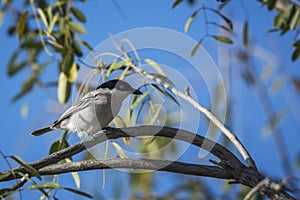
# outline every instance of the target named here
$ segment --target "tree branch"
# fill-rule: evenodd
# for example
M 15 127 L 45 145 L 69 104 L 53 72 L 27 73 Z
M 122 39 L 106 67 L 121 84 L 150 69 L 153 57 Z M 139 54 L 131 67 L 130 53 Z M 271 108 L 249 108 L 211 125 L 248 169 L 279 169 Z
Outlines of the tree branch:
M 251 167 L 247 167 L 240 162 L 231 152 L 221 145 L 200 135 L 183 130 L 169 127 L 153 126 L 140 126 L 142 127 L 114 128 L 109 128 L 85 140 L 29 164 L 38 170 L 41 175 L 45 175 L 70 172 L 96 169 L 113 168 L 144 169 L 149 169 L 201 176 L 206 176 L 225 179 L 234 179 L 236 182 L 252 188 L 259 184 L 264 178 L 259 172 Z M 137 137 L 140 136 L 158 136 L 177 139 L 178 140 L 184 141 L 204 149 L 219 158 L 220 162 L 212 161 L 219 166 L 212 166 L 200 165 L 177 162 L 156 160 L 138 159 L 129 159 L 121 158 L 98 160 L 89 160 L 70 163 L 54 164 L 61 160 L 79 153 L 100 143 L 112 139 L 116 139 L 126 137 Z M 267 185 L 258 191 L 263 195 L 268 197 L 271 199 L 295 199 L 282 190 L 275 190 Z M 1 182 L 23 177 L 17 172 L 21 172 L 28 175 L 28 171 L 22 166 L 0 173 L 0 175 L 9 173 L 11 175 L 1 179 Z M 20 187 L 25 183 L 21 182 Z

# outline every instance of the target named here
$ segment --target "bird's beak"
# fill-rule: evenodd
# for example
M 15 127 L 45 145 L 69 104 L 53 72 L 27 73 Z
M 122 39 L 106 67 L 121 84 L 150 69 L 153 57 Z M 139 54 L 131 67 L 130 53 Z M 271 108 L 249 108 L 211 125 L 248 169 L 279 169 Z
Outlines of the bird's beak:
M 133 94 L 140 95 L 144 94 L 140 91 L 136 89 L 136 90 L 133 91 Z

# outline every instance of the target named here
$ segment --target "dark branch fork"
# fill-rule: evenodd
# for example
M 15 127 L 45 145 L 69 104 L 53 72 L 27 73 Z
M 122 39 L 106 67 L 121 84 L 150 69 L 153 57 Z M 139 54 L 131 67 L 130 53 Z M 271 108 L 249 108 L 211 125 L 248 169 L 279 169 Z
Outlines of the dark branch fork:
M 247 167 L 232 153 L 223 146 L 202 136 L 183 130 L 169 127 L 153 126 L 139 126 L 141 127 L 115 128 L 110 128 L 102 131 L 85 140 L 45 157 L 28 164 L 38 170 L 41 175 L 47 175 L 65 173 L 75 171 L 79 171 L 99 169 L 114 168 L 143 169 L 163 171 L 200 176 L 205 176 L 224 179 L 234 179 L 236 182 L 253 188 L 265 178 L 256 170 L 251 167 Z M 190 143 L 207 151 L 219 158 L 220 162 L 212 161 L 213 164 L 217 164 L 217 166 L 211 166 L 185 163 L 174 161 L 159 160 L 139 159 L 120 158 L 97 160 L 90 160 L 68 163 L 61 163 L 57 164 L 59 161 L 72 156 L 92 147 L 107 140 L 128 137 L 141 137 L 143 136 L 158 136 L 172 138 Z M 295 199 L 282 190 L 278 190 L 265 186 L 258 191 L 271 199 Z M 0 181 L 7 181 L 23 177 L 17 172 L 28 173 L 25 168 L 21 166 L 1 173 L 0 174 L 15 172 Z M 14 186 L 14 189 L 19 188 L 26 182 L 24 180 Z

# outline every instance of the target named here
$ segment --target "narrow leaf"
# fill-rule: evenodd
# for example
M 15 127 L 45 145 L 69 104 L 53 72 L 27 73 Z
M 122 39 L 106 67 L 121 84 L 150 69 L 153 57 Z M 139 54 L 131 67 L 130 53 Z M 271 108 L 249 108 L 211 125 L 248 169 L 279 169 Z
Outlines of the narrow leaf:
M 17 27 L 18 39 L 20 40 L 22 38 L 26 25 L 28 14 L 30 12 L 26 11 L 21 15 L 21 16 L 18 22 Z
M 52 19 L 51 18 L 50 24 L 48 28 L 49 35 L 50 34 L 51 34 L 56 23 L 58 21 L 59 13 L 56 13 Z
M 20 157 L 16 156 L 10 156 L 10 157 L 21 165 L 32 175 L 36 177 L 40 180 L 41 180 L 41 177 L 39 172 L 34 168 L 28 164 L 23 160 Z
M 76 18 L 80 21 L 82 22 L 86 22 L 86 18 L 84 14 L 78 9 L 74 7 L 71 7 L 71 11 Z
M 131 104 L 130 109 L 131 110 L 133 110 L 145 97 L 149 94 L 150 90 L 148 90 L 141 95 Z
M 176 7 L 178 5 L 184 1 L 182 0 L 175 0 L 175 2 L 173 3 L 171 7 L 172 9 Z
M 128 158 L 128 157 L 125 153 L 121 146 L 118 144 L 114 142 L 112 142 L 112 143 L 116 150 L 119 154 L 120 156 L 124 158 Z
M 76 38 L 78 41 L 88 49 L 91 51 L 94 49 L 85 41 L 79 38 Z
M 248 44 L 248 24 L 247 20 L 244 24 L 243 29 L 243 40 L 244 46 L 247 46 Z
M 53 143 L 52 144 L 50 148 L 49 155 L 58 151 L 62 149 L 58 148 L 60 147 L 60 141 L 58 140 Z
M 2 188 L 4 189 L 0 189 L 0 198 L 2 199 L 6 199 L 4 197 L 8 196 L 8 195 L 13 193 L 17 191 L 18 190 L 14 190 L 9 188 Z
M 58 84 L 57 94 L 59 102 L 63 104 L 67 102 L 68 98 L 69 98 L 71 85 L 68 81 L 68 77 L 64 74 L 66 73 L 61 72 L 59 76 L 58 83 Z
M 148 125 L 154 125 L 155 121 L 157 121 L 160 111 L 162 107 L 162 104 L 160 105 L 159 106 L 156 110 L 153 116 L 151 116 L 151 120 Z M 151 108 L 149 111 L 151 112 Z
M 41 8 L 38 8 L 37 11 L 38 12 L 40 17 L 44 24 L 47 28 L 49 27 L 46 15 L 45 14 Z
M 11 175 L 11 173 L 3 173 L 5 174 L 1 173 L 0 174 L 0 181 L 4 179 L 5 179 Z M 1 197 L 1 193 L 0 195 Z
M 58 183 L 52 182 L 46 182 L 48 183 L 36 184 L 32 185 L 27 187 L 26 189 L 30 190 L 35 189 L 54 189 L 61 190 L 62 188 Z
M 68 77 L 68 82 L 71 83 L 75 82 L 77 78 L 77 71 L 78 73 L 77 65 L 75 61 L 73 61 L 73 65 L 72 63 L 70 70 L 69 68 Z
M 191 52 L 191 57 L 193 57 L 201 45 L 201 43 L 202 43 L 204 38 L 201 38 L 198 42 L 193 48 Z
M 229 44 L 233 44 L 233 41 L 229 38 L 225 36 L 212 36 L 214 39 L 220 42 L 226 43 Z
M 184 28 L 184 32 L 187 33 L 189 30 L 191 24 L 197 15 L 200 10 L 198 10 L 194 12 L 188 19 L 186 23 Z
M 71 188 L 64 187 L 62 188 L 66 190 L 74 193 L 85 197 L 93 199 L 92 198 L 94 197 L 89 194 L 79 190 Z
M 153 137 L 149 139 L 138 149 L 137 153 L 141 153 L 142 152 L 152 143 L 153 143 L 154 140 L 155 142 L 156 137 Z
M 300 45 L 298 48 L 297 46 L 293 52 L 292 57 L 292 61 L 296 61 L 298 58 L 300 54 Z
M 180 106 L 179 102 L 177 101 L 175 97 L 172 96 L 169 92 L 158 85 L 153 83 L 151 85 L 153 86 L 159 91 L 163 94 L 170 99 L 179 106 Z
M 80 187 L 81 183 L 80 178 L 78 174 L 78 172 L 71 172 L 73 179 L 77 188 L 80 189 Z M 73 161 L 69 158 L 67 158 L 65 159 L 67 163 L 71 163 Z
M 69 24 L 70 28 L 72 31 L 83 35 L 84 33 L 85 35 L 86 31 L 84 27 L 80 24 L 73 21 L 70 21 Z
M 160 75 L 165 76 L 166 76 L 164 72 L 158 64 L 154 61 L 150 59 L 145 59 L 145 62 L 155 69 Z
M 233 30 L 233 25 L 230 19 L 223 14 L 219 11 L 214 9 L 209 9 L 211 10 L 217 14 L 226 22 L 230 29 L 231 30 Z

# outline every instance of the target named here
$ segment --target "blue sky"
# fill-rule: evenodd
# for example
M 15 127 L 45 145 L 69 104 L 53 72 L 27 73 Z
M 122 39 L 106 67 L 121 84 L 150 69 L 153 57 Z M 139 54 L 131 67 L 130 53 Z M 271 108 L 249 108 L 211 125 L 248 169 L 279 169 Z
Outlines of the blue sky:
M 8 38 L 5 31 L 11 23 L 9 16 L 5 16 L 4 24 L 0 28 L 0 37 L 1 41 L 0 52 L 2 59 L 0 78 L 1 82 L 0 87 L 2 94 L 1 118 L 2 134 L 0 149 L 5 155 L 17 155 L 30 162 L 48 154 L 48 150 L 51 143 L 60 137 L 59 132 L 51 133 L 39 138 L 34 138 L 28 135 L 32 130 L 54 121 L 67 107 L 59 106 L 57 102 L 55 90 L 42 90 L 36 87 L 33 92 L 15 103 L 10 103 L 10 99 L 18 92 L 22 82 L 30 72 L 25 70 L 10 79 L 6 74 L 6 65 L 12 52 L 17 46 L 17 38 Z M 83 10 L 87 18 L 86 28 L 87 32 L 82 38 L 88 42 L 93 48 L 109 37 L 109 34 L 116 34 L 133 28 L 152 27 L 168 28 L 183 33 L 185 23 L 189 16 L 194 12 L 195 8 L 184 3 L 171 11 L 172 1 L 139 1 L 135 0 L 125 1 L 115 1 L 120 6 L 121 12 L 113 1 L 98 1 L 78 3 L 74 6 Z M 237 134 L 257 163 L 260 170 L 270 176 L 278 178 L 284 177 L 278 154 L 271 136 L 263 136 L 262 131 L 267 122 L 259 100 L 253 88 L 248 87 L 240 76 L 239 64 L 232 59 L 230 68 L 233 72 L 230 81 L 232 86 L 230 93 L 233 99 L 232 122 L 232 129 Z M 228 16 L 235 19 L 235 32 L 237 32 L 235 41 L 240 42 L 242 25 L 246 18 L 249 19 L 250 35 L 255 44 L 271 52 L 279 62 L 270 78 L 265 81 L 266 85 L 270 86 L 273 80 L 277 78 L 281 80 L 288 79 L 292 76 L 299 76 L 299 61 L 290 62 L 292 33 L 279 38 L 277 33 L 265 33 L 272 28 L 272 20 L 275 13 L 268 12 L 266 8 L 261 8 L 257 1 L 245 1 L 232 2 L 226 10 Z M 272 95 L 271 99 L 276 111 L 285 110 L 286 116 L 281 123 L 281 127 L 284 133 L 284 141 L 288 147 L 291 161 L 299 154 L 299 125 L 300 121 L 298 103 L 299 97 L 290 83 L 285 83 L 280 91 Z M 99 176 L 99 179 L 91 180 L 96 187 L 92 187 L 91 193 L 97 193 L 112 198 L 111 192 L 116 183 L 122 180 L 121 185 L 128 185 L 128 174 L 113 170 L 106 170 L 107 181 L 105 189 L 101 190 L 102 172 L 87 172 L 82 184 L 84 189 L 92 182 L 88 181 L 94 176 Z M 203 43 L 203 46 L 218 66 L 222 66 L 223 61 L 218 56 L 222 50 L 226 49 L 232 52 L 228 55 L 232 58 L 235 51 L 210 39 Z M 204 33 L 205 28 L 200 14 L 191 27 L 188 36 L 198 41 Z M 164 180 L 156 178 L 166 186 L 162 190 L 159 186 L 154 190 L 158 193 L 165 192 L 172 187 L 172 183 L 179 183 L 175 175 L 169 174 L 164 174 Z M 51 66 L 42 75 L 44 80 L 54 81 L 52 77 L 57 77 L 57 66 Z M 70 175 L 63 175 L 60 179 L 62 184 L 74 186 Z M 190 158 L 193 162 L 197 162 L 197 157 L 192 157 L 197 150 L 191 148 L 183 158 Z M 209 95 L 198 96 L 199 102 L 209 106 L 210 104 Z M 38 198 L 39 192 L 25 192 L 28 197 Z M 28 106 L 28 116 L 25 118 L 21 116 L 21 110 Z M 211 184 L 220 184 L 223 182 L 213 179 L 206 179 Z M 73 134 L 70 138 L 70 143 L 76 143 L 79 139 Z M 265 65 L 258 63 L 258 71 L 263 73 Z M 128 194 L 125 186 L 121 194 L 126 198 Z M 74 194 L 62 193 L 68 197 L 79 198 Z M 210 0 L 209 5 L 215 6 L 220 3 Z M 239 2 L 247 5 L 247 14 Z M 7 169 L 7 165 L 1 164 L 0 169 Z M 168 57 L 157 58 L 163 61 Z M 211 29 L 213 34 L 216 29 Z M 176 65 L 176 59 L 172 63 Z M 0 163 L 4 163 L 2 158 Z M 300 173 L 298 169 L 298 178 Z

